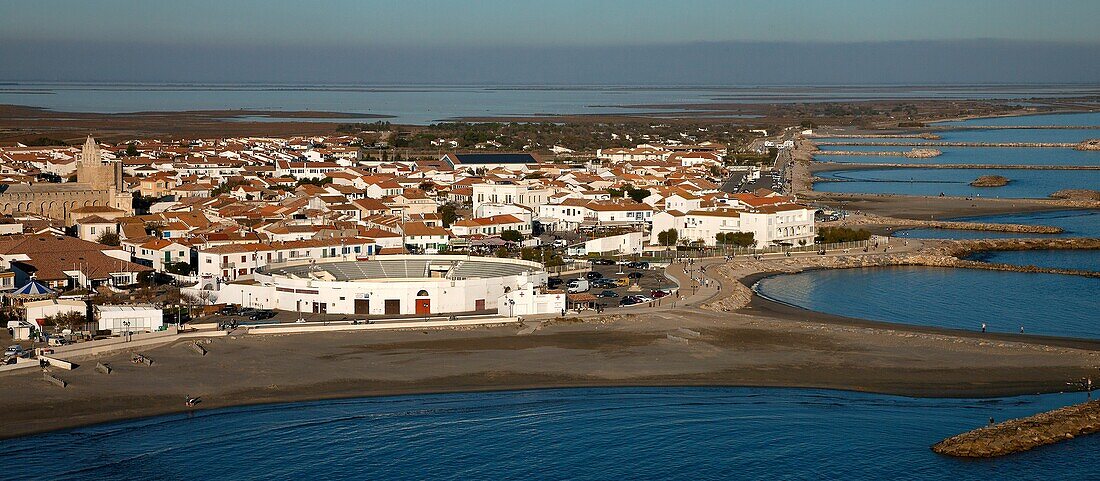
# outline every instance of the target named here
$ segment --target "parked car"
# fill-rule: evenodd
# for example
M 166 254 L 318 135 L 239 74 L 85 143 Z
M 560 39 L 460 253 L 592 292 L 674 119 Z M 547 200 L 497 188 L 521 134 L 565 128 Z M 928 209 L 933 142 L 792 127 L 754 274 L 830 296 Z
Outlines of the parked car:
M 603 290 L 599 295 L 599 297 L 604 298 L 613 298 L 618 297 L 618 295 L 615 291 L 609 290 Z
M 639 279 L 643 277 L 643 273 L 639 272 L 632 272 L 626 276 L 630 279 Z
M 671 294 L 671 291 L 667 289 L 655 289 L 651 291 L 651 296 L 656 299 L 659 298 L 664 297 Z
M 607 278 L 599 278 L 601 279 L 596 279 L 590 282 L 591 287 L 605 289 L 619 287 L 615 279 Z
M 255 312 L 251 315 L 249 317 L 250 320 L 264 320 L 272 318 L 278 314 L 274 311 L 270 310 L 260 310 Z
M 627 267 L 635 269 L 648 269 L 651 265 L 645 261 L 633 261 L 626 264 Z
M 24 348 L 20 345 L 11 345 L 5 349 L 4 353 L 4 357 L 14 356 L 15 357 L 21 357 L 24 353 Z
M 562 285 L 564 281 L 559 277 L 550 277 L 547 281 L 547 287 L 551 288 L 555 288 Z
M 602 278 L 604 276 L 600 272 L 592 271 L 585 273 L 585 278 L 588 280 L 594 280 Z
M 599 258 L 598 259 L 594 259 L 590 262 L 595 265 L 615 265 L 615 261 L 611 259 Z

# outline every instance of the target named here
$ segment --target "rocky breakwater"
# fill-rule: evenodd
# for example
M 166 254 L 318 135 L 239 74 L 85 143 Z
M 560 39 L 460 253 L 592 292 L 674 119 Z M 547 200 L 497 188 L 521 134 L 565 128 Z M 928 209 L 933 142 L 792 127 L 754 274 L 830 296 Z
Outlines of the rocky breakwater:
M 942 151 L 935 149 L 912 149 L 908 151 L 823 151 L 817 150 L 818 155 L 858 156 L 871 156 L 894 157 L 900 157 L 921 159 L 926 158 L 933 158 L 942 155 Z
M 984 458 L 1001 456 L 1025 451 L 1041 446 L 1051 444 L 1100 431 L 1100 400 L 1065 407 L 1023 418 L 1011 420 L 980 428 L 945 439 L 931 446 L 932 451 L 940 454 L 959 457 Z
M 1074 145 L 1074 150 L 1083 151 L 1100 151 L 1100 139 L 1089 139 L 1078 143 L 1075 147 Z
M 943 221 L 908 219 L 874 215 L 870 214 L 850 215 L 841 221 L 827 222 L 820 223 L 820 227 L 837 226 L 859 226 L 878 225 L 910 228 L 914 227 L 999 232 L 1037 234 L 1057 234 L 1062 233 L 1063 229 L 1054 226 L 1019 224 L 967 222 L 961 221 Z
M 1064 189 L 1051 194 L 1050 197 L 1054 199 L 1072 200 L 1081 201 L 1100 201 L 1100 191 L 1085 189 Z
M 974 187 L 1002 187 L 1008 184 L 1011 180 L 1006 177 L 998 175 L 983 175 L 968 184 Z

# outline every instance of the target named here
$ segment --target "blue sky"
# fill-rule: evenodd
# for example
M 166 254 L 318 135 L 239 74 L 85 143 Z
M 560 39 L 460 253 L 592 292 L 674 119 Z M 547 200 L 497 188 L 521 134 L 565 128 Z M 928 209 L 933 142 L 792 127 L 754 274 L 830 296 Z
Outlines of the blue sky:
M 692 67 L 680 58 L 689 57 L 707 64 L 704 81 L 814 82 L 812 71 L 751 77 L 742 69 L 779 55 L 798 61 L 809 50 L 850 72 L 846 81 L 902 79 L 910 70 L 888 64 L 905 54 L 933 69 L 927 81 L 987 81 L 1020 70 L 1020 81 L 1099 81 L 1100 0 L 1025 1 L 1021 0 L 850 0 L 818 1 L 486 0 L 296 0 L 1 0 L 0 7 L 0 79 L 237 81 L 244 80 L 301 81 L 325 78 L 320 73 L 299 71 L 287 65 L 301 64 L 330 73 L 333 81 L 401 82 L 429 77 L 508 82 L 524 79 L 522 72 L 510 71 L 502 56 L 511 58 L 516 69 L 546 67 L 547 75 L 572 83 L 584 75 L 565 77 L 562 68 L 591 73 L 593 84 L 669 76 L 644 48 L 659 48 L 669 67 Z M 614 63 L 619 70 L 606 72 L 603 63 Z M 936 58 L 941 51 L 952 54 L 950 61 Z M 433 69 L 416 69 L 423 62 L 434 62 Z

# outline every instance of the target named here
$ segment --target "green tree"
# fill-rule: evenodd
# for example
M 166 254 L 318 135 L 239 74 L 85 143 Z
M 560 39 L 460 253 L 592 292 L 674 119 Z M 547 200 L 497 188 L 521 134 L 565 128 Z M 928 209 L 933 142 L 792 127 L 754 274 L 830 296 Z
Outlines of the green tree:
M 818 243 L 827 244 L 860 241 L 864 241 L 870 239 L 871 235 L 869 231 L 861 229 L 854 229 L 843 227 L 824 227 L 819 229 L 817 238 L 816 239 Z
M 437 208 L 437 212 L 441 213 L 442 221 L 445 227 L 449 227 L 458 219 L 455 206 L 451 204 L 443 204 Z
M 139 155 L 139 152 L 134 142 L 130 142 L 132 143 L 127 144 L 127 147 L 125 151 L 125 155 L 131 157 L 135 157 Z
M 513 242 L 521 242 L 523 239 L 523 235 L 518 231 L 513 229 L 509 229 L 502 232 L 500 236 L 502 240 Z
M 650 191 L 645 189 L 631 189 L 627 191 L 627 195 L 634 201 L 639 203 L 651 195 Z
M 192 268 L 189 262 L 173 262 L 165 265 L 165 270 L 170 273 L 180 275 L 188 275 L 192 273 Z
M 750 247 L 756 244 L 753 232 L 730 232 L 725 234 L 724 244 L 731 245 L 738 247 Z
M 120 246 L 120 239 L 118 234 L 114 232 L 110 231 L 106 231 L 99 236 L 96 241 L 98 243 L 110 246 Z
M 669 229 L 658 233 L 658 242 L 662 245 L 667 246 L 671 246 L 676 244 L 678 239 L 678 232 L 674 229 Z

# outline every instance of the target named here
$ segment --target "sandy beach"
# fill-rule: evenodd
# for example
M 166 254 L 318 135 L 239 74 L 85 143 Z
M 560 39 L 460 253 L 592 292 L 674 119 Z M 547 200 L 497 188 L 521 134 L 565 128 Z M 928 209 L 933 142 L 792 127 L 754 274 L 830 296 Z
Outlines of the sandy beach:
M 518 326 L 507 327 L 271 335 L 236 335 L 208 340 L 209 355 L 201 358 L 182 342 L 138 351 L 157 361 L 151 366 L 130 364 L 128 351 L 78 361 L 84 366 L 56 374 L 71 383 L 64 389 L 45 383 L 37 369 L 0 376 L 7 388 L 0 392 L 0 409 L 21 414 L 0 420 L 0 434 L 10 437 L 121 419 L 185 411 L 186 396 L 202 397 L 197 409 L 358 396 L 585 386 L 778 386 L 826 388 L 929 397 L 983 397 L 1061 391 L 1066 380 L 1087 374 L 1100 364 L 1100 341 L 971 332 L 881 323 L 822 314 L 781 305 L 757 297 L 735 313 L 705 309 L 738 290 L 734 283 L 750 283 L 763 272 L 738 272 L 732 277 L 714 277 L 724 288 L 705 288 L 676 307 L 666 305 L 596 316 L 544 320 L 528 335 Z M 116 370 L 107 376 L 93 370 L 94 362 L 107 362 Z M 682 271 L 675 265 L 669 270 L 684 283 Z

